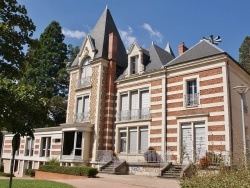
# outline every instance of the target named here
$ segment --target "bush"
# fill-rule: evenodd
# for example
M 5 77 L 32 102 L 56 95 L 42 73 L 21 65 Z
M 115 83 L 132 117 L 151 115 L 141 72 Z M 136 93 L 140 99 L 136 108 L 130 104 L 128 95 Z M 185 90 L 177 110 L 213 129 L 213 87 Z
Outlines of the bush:
M 0 176 L 6 177 L 10 177 L 12 175 L 9 173 L 0 172 Z M 15 177 L 14 174 L 13 177 Z
M 40 171 L 49 172 L 64 174 L 74 175 L 83 176 L 91 177 L 95 177 L 98 172 L 99 171 L 95 168 L 89 167 L 72 167 L 58 166 L 46 165 L 42 165 L 44 166 L 40 166 L 39 169 Z
M 35 169 L 26 169 L 25 171 L 25 175 L 32 176 L 30 177 L 35 177 Z
M 60 166 L 60 161 L 56 158 L 52 158 L 50 161 L 45 163 L 45 165 L 59 166 Z
M 4 164 L 2 162 L 0 165 L 0 172 L 4 172 Z

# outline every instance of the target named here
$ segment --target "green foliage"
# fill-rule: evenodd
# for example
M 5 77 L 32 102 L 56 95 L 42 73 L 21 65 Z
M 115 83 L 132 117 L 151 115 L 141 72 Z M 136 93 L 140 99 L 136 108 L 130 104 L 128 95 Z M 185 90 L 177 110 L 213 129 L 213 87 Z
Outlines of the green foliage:
M 39 169 L 40 171 L 49 172 L 64 174 L 74 175 L 83 176 L 91 177 L 95 177 L 98 172 L 99 171 L 95 168 L 89 167 L 71 167 L 59 166 L 43 165 L 44 166 L 40 166 Z
M 55 126 L 65 122 L 66 116 L 67 99 L 68 91 L 69 76 L 66 70 L 66 65 L 65 60 L 69 58 L 67 57 L 68 53 L 66 44 L 63 42 L 64 36 L 61 31 L 62 29 L 59 23 L 53 20 L 46 28 L 34 45 L 29 48 L 27 56 L 27 61 L 25 69 L 25 76 L 24 78 L 25 82 L 35 86 L 40 91 L 40 95 L 48 100 L 45 113 L 40 115 L 48 118 L 46 124 L 49 126 Z
M 0 124 L 1 128 L 13 133 L 18 133 L 22 136 L 26 135 L 33 136 L 32 131 L 33 127 L 37 126 L 37 125 L 41 124 L 42 118 L 41 114 L 47 101 L 39 95 L 36 87 L 29 85 L 27 85 L 21 82 L 14 82 L 10 79 L 3 78 L 3 77 L 0 73 L 0 91 L 1 95 L 0 100 Z
M 45 165 L 56 166 L 60 166 L 60 161 L 56 158 L 52 158 L 50 161 L 45 163 Z
M 4 172 L 4 164 L 2 162 L 0 165 L 0 172 Z
M 33 169 L 26 169 L 25 171 L 25 175 L 32 176 L 30 177 L 35 177 L 35 171 L 37 170 Z
M 74 188 L 73 186 L 65 184 L 66 183 L 62 183 L 51 181 L 41 180 L 37 180 L 19 179 L 15 179 L 13 182 L 13 188 L 47 188 Z M 1 188 L 9 188 L 9 180 L 7 179 L 0 179 L 0 182 Z
M 235 170 L 231 170 L 225 167 L 222 167 L 219 172 L 213 171 L 206 171 L 205 170 L 203 174 L 197 174 L 189 179 L 187 179 L 181 180 L 181 184 L 180 182 L 182 188 L 194 188 L 192 187 L 199 188 L 205 188 L 203 187 L 210 188 L 225 188 L 246 187 L 250 187 L 250 170 L 243 167 L 238 168 L 240 169 Z
M 0 176 L 6 177 L 10 177 L 12 175 L 9 173 L 0 172 Z M 13 177 L 14 177 L 14 176 L 13 175 Z
M 33 31 L 35 30 L 35 26 L 32 21 L 27 15 L 27 10 L 26 12 L 25 6 L 19 5 L 16 0 L 1 0 L 0 3 L 0 67 L 1 73 L 5 76 L 3 77 L 14 78 L 20 76 L 20 69 L 23 65 L 25 59 L 25 55 L 23 51 L 23 46 L 27 44 L 31 44 L 32 42 L 31 36 L 33 35 Z
M 250 74 L 250 36 L 246 36 L 246 37 L 241 45 L 241 47 L 239 49 L 239 62 L 242 67 Z
M 68 67 L 69 66 L 70 66 L 75 59 L 80 50 L 79 46 L 73 47 L 74 46 L 70 44 L 69 46 L 68 44 L 68 60 L 67 60 L 69 63 Z

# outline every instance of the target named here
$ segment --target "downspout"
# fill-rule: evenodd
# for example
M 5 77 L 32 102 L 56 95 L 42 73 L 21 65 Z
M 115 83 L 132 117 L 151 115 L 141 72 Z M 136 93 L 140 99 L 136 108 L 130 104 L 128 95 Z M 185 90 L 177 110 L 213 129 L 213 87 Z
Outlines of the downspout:
M 165 68 L 164 75 L 162 81 L 162 94 L 163 98 L 162 105 L 162 124 L 163 128 L 162 139 L 162 147 L 164 154 L 164 159 L 166 154 L 166 152 L 165 154 L 166 150 L 166 130 L 167 132 L 166 127 L 167 129 L 166 120 L 166 70 Z
M 231 88 L 230 74 L 229 65 L 229 59 L 226 63 L 227 72 L 227 76 L 228 80 L 227 81 L 228 88 L 229 102 L 228 100 L 229 104 L 229 111 L 230 115 L 229 113 L 230 116 L 229 121 L 230 127 L 229 131 L 230 129 L 230 149 L 231 151 L 230 152 L 233 159 L 233 134 L 232 119 L 232 105 L 231 105 L 232 103 Z M 232 160 L 230 160 L 231 165 L 232 164 Z

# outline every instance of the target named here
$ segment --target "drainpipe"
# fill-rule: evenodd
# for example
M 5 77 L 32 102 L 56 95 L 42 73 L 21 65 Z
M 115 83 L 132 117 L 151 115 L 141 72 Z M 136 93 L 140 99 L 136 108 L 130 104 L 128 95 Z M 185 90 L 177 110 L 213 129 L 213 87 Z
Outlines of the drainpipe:
M 167 132 L 166 127 L 167 129 L 166 120 L 166 70 L 165 70 L 163 79 L 162 80 L 162 98 L 163 96 L 162 103 L 162 124 L 163 128 L 161 129 L 163 129 L 162 136 L 162 146 L 164 154 L 164 156 L 166 155 L 165 150 L 166 152 L 166 130 Z
M 230 116 L 229 121 L 230 127 L 229 131 L 230 129 L 230 149 L 231 155 L 233 159 L 233 134 L 232 118 L 232 103 L 231 88 L 230 76 L 229 63 L 229 59 L 226 63 L 227 73 L 227 81 L 228 89 L 229 93 L 228 91 L 229 99 L 229 110 Z M 232 163 L 232 159 L 230 161 L 231 165 Z

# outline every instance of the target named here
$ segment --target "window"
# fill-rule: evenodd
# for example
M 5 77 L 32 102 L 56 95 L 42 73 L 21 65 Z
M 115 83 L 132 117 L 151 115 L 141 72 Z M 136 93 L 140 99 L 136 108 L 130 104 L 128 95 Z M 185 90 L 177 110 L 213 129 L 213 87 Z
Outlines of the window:
M 81 88 L 91 85 L 92 67 L 91 69 L 90 62 L 91 58 L 87 58 L 83 60 L 79 73 L 78 88 Z
M 51 144 L 51 137 L 42 137 L 41 140 L 41 145 L 40 156 L 43 157 L 48 157 L 50 156 Z
M 195 162 L 195 159 L 199 159 L 204 156 L 205 156 L 206 152 L 206 147 L 205 126 L 204 122 L 198 122 L 194 123 L 183 123 L 181 126 L 181 133 L 182 139 L 181 144 L 181 149 L 183 161 L 183 164 L 188 164 L 190 161 Z
M 186 85 L 187 87 L 186 97 L 185 98 L 186 106 L 194 106 L 199 104 L 198 100 L 197 85 L 197 80 L 195 79 L 196 80 L 191 80 L 187 81 Z
M 119 117 L 118 119 L 121 121 L 129 120 L 148 119 L 150 114 L 149 108 L 150 104 L 149 92 L 148 89 L 141 89 L 143 90 L 139 90 L 123 93 L 121 93 L 120 98 L 121 103 Z
M 63 149 L 63 158 L 67 158 L 76 159 L 81 158 L 82 154 L 82 139 L 83 137 L 82 132 L 79 132 L 72 131 L 68 132 L 64 132 Z
M 89 96 L 79 96 L 81 97 L 77 97 L 77 105 L 75 117 L 75 122 L 85 122 L 89 120 Z
M 119 134 L 120 146 L 119 151 L 125 153 L 142 153 L 146 151 L 147 151 L 148 145 L 148 128 L 146 127 L 132 127 L 130 128 L 126 127 L 128 128 L 123 128 L 119 130 Z
M 137 74 L 138 72 L 138 56 L 135 56 L 131 57 L 131 74 Z
M 34 144 L 34 140 L 31 138 L 26 138 L 25 154 L 25 156 L 33 156 Z

